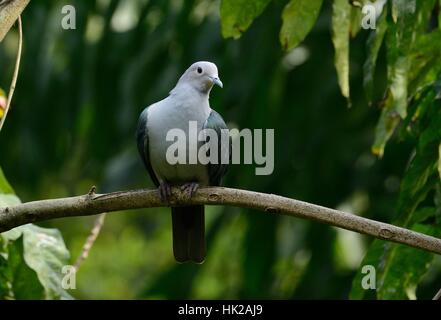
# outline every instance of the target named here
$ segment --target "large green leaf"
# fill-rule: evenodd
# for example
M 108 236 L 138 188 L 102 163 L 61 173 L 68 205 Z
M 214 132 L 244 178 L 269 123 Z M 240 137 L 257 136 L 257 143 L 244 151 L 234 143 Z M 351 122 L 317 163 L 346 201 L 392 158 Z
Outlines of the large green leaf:
M 60 233 L 57 229 L 51 229 L 43 228 L 30 224 L 21 226 L 1 234 L 4 240 L 13 246 L 18 242 L 22 243 L 22 258 L 21 262 L 25 264 L 24 269 L 29 268 L 35 272 L 38 278 L 39 282 L 44 288 L 44 298 L 49 299 L 69 299 L 73 298 L 62 288 L 62 279 L 66 275 L 62 273 L 63 266 L 68 265 L 70 256 Z M 16 287 L 19 289 L 28 290 L 35 290 L 35 282 L 29 282 L 29 287 L 23 286 Z M 15 296 L 23 294 L 23 292 L 14 292 Z
M 25 251 L 23 241 L 23 237 L 19 237 L 18 239 L 8 244 L 8 260 L 9 278 L 11 285 L 13 296 L 16 299 L 40 299 L 44 298 L 44 289 L 40 282 L 36 272 L 31 268 L 28 265 L 25 261 L 24 256 Z
M 69 299 L 73 298 L 62 288 L 62 279 L 66 275 L 62 273 L 63 266 L 69 264 L 70 255 L 64 243 L 61 233 L 56 229 L 47 229 L 30 224 L 22 227 L 24 242 L 24 257 L 26 262 L 32 269 L 36 271 L 40 281 L 44 286 L 47 299 Z
M 303 40 L 313 27 L 318 17 L 323 0 L 291 0 L 285 7 L 282 14 L 283 24 L 280 33 L 280 42 L 285 50 L 289 50 L 298 45 Z
M 63 266 L 67 265 L 69 261 L 69 253 L 65 245 L 62 237 L 59 231 L 55 229 L 51 229 L 41 228 L 32 224 L 28 224 L 0 234 L 0 281 L 0 298 L 9 296 L 12 294 L 11 298 L 22 299 L 38 299 L 42 298 L 51 299 L 68 299 L 73 298 L 61 287 L 63 275 L 62 270 Z M 12 189 L 0 168 L 0 206 L 19 204 L 21 200 L 14 194 Z
M 347 0 L 334 0 L 333 4 L 332 23 L 332 38 L 335 50 L 335 65 L 337 72 L 339 85 L 342 95 L 348 99 L 350 94 L 349 85 L 349 40 L 351 20 L 351 6 Z
M 221 24 L 222 28 L 222 34 L 225 38 L 232 37 L 236 39 L 240 37 L 249 27 L 254 19 L 260 15 L 271 0 L 255 0 L 251 1 L 247 0 L 222 0 L 220 7 Z

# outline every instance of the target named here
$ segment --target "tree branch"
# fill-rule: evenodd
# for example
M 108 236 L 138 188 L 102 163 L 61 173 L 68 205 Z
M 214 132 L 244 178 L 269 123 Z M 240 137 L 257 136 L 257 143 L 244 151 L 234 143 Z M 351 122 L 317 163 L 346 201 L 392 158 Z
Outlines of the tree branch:
M 8 95 L 6 105 L 3 116 L 0 119 L 0 132 L 2 129 L 5 121 L 9 110 L 11 106 L 11 104 L 15 89 L 17 81 L 20 65 L 22 50 L 23 35 L 21 18 L 22 17 L 18 16 L 18 27 L 19 31 L 18 44 L 18 48 L 16 58 L 16 62 L 15 64 L 13 77 L 11 81 L 10 89 Z
M 263 211 L 268 214 L 281 214 L 301 218 L 313 220 L 381 239 L 407 245 L 435 253 L 441 254 L 441 239 L 430 236 L 392 225 L 372 220 L 348 213 L 276 195 L 229 188 L 211 187 L 207 188 L 200 188 L 189 200 L 187 195 L 178 188 L 173 188 L 170 203 L 168 204 L 161 201 L 157 190 L 140 190 L 116 192 L 105 194 L 97 194 L 91 193 L 81 196 L 30 202 L 0 209 L 0 233 L 28 223 L 65 217 L 93 215 L 101 213 L 131 209 L 189 205 L 225 205 L 255 209 Z
M 0 2 L 0 43 L 14 23 L 18 18 L 24 9 L 28 4 L 31 0 L 4 0 Z

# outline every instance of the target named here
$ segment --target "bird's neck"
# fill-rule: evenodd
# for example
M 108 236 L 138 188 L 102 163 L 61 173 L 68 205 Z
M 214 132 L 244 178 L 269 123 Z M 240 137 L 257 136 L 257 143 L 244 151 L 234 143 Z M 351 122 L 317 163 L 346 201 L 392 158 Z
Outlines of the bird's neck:
M 194 95 L 198 96 L 202 99 L 206 99 L 208 102 L 210 91 L 211 91 L 211 87 L 207 89 L 205 88 L 199 88 L 187 82 L 183 82 L 179 81 L 174 88 L 170 91 L 170 95 L 172 95 L 176 96 L 180 98 L 185 98 L 186 96 L 190 97 L 194 97 Z

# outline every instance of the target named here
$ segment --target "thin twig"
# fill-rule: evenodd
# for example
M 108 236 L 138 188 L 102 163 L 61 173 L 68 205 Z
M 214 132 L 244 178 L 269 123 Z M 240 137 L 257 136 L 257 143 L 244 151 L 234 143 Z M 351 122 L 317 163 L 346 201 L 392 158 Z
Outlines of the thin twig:
M 81 264 L 88 256 L 91 249 L 101 230 L 105 220 L 106 214 L 107 213 L 101 213 L 96 219 L 93 227 L 83 247 L 81 252 L 76 261 L 75 265 L 74 266 L 77 273 Z
M 440 300 L 441 298 L 441 288 L 433 298 L 433 300 Z
M 23 39 L 22 31 L 22 27 L 21 16 L 18 16 L 18 25 L 19 33 L 18 48 L 15 65 L 13 77 L 11 83 L 10 89 L 8 95 L 6 107 L 3 116 L 0 120 L 0 131 L 1 131 L 10 107 L 12 99 L 15 89 L 17 81 L 19 70 L 21 58 L 22 50 L 22 37 Z
M 441 239 L 389 224 L 372 220 L 352 214 L 276 195 L 237 189 L 216 187 L 201 188 L 189 199 L 187 193 L 177 188 L 172 188 L 172 196 L 169 203 L 162 202 L 157 190 L 140 190 L 116 192 L 105 194 L 88 194 L 81 196 L 66 198 L 35 201 L 8 207 L 0 208 L 0 232 L 6 231 L 18 226 L 29 223 L 65 217 L 92 215 L 107 212 L 144 208 L 195 205 L 225 205 L 255 209 L 263 211 L 268 214 L 280 214 L 317 221 L 345 229 L 368 235 L 388 241 L 404 244 L 441 255 Z

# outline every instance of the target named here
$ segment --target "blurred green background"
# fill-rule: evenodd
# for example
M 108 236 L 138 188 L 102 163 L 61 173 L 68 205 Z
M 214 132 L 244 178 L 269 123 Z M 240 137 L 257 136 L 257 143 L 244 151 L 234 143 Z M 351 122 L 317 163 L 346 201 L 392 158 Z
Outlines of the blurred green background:
M 129 0 L 66 1 L 32 1 L 23 13 L 24 47 L 21 69 L 12 108 L 0 137 L 0 164 L 22 201 L 86 194 L 93 184 L 101 192 L 153 187 L 138 156 L 134 137 L 138 116 L 146 106 L 165 97 L 188 66 L 197 60 L 209 60 L 217 64 L 225 89 L 213 89 L 210 105 L 221 114 L 231 128 L 275 128 L 275 170 L 271 176 L 255 176 L 253 165 L 233 165 L 223 184 L 227 186 L 277 194 L 389 222 L 394 218 L 401 177 L 406 168 L 413 145 L 402 141 L 390 141 L 381 160 L 370 152 L 380 111 L 376 105 L 368 106 L 362 87 L 362 71 L 368 32 L 363 30 L 352 40 L 350 57 L 351 109 L 340 93 L 334 63 L 334 52 L 331 36 L 331 1 L 324 1 L 321 13 L 312 31 L 301 45 L 288 52 L 282 50 L 277 36 L 281 26 L 281 13 L 287 1 L 272 1 L 265 11 L 239 40 L 222 39 L 219 14 L 219 1 L 203 0 Z M 206 211 L 208 254 L 204 265 L 176 264 L 172 253 L 170 216 L 167 209 L 149 209 L 108 214 L 102 231 L 78 274 L 77 289 L 69 292 L 76 298 L 116 299 L 147 298 L 323 298 L 330 299 L 347 298 L 355 275 L 371 239 L 354 233 L 313 222 L 229 207 L 208 207 Z M 40 224 L 60 229 L 74 262 L 93 224 L 94 217 L 62 219 Z M 0 87 L 8 88 L 15 60 L 17 33 L 12 30 L 0 47 Z M 418 289 L 418 298 L 431 298 L 441 282 L 440 261 L 438 257 Z M 64 4 L 74 5 L 77 16 L 75 30 L 63 30 L 61 9 Z M 386 82 L 385 53 L 381 49 L 375 81 L 380 89 Z M 380 99 L 383 92 L 379 89 L 374 98 Z

